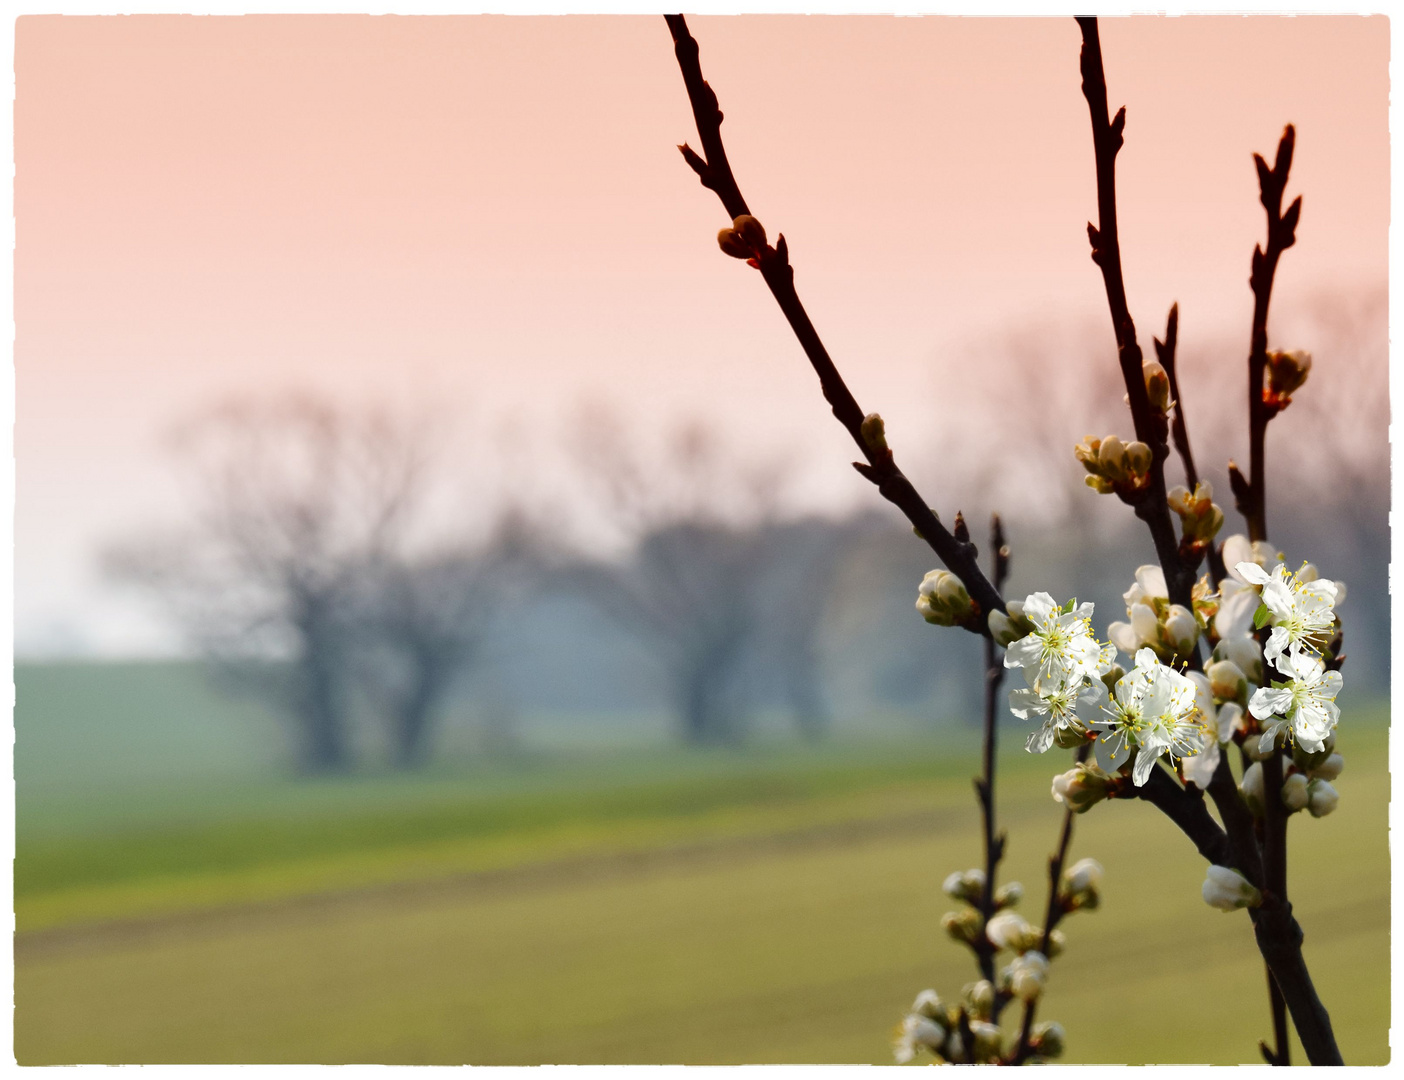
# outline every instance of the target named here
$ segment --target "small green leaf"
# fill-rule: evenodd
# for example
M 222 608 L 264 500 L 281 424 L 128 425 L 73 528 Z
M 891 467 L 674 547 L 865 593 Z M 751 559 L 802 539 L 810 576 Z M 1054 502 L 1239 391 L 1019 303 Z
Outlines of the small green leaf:
M 1266 604 L 1260 603 L 1255 613 L 1253 621 L 1255 629 L 1260 629 L 1268 623 L 1271 617 L 1271 613 Z

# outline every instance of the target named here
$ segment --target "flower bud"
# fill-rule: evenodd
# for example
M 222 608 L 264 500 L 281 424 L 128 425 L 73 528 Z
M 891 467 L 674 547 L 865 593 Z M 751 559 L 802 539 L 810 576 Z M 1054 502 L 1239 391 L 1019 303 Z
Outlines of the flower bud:
M 1291 812 L 1296 812 L 1306 808 L 1308 801 L 1308 783 L 1307 778 L 1302 772 L 1293 772 L 1284 781 L 1281 791 L 1281 798 L 1284 806 Z
M 1193 650 L 1199 635 L 1198 624 L 1192 612 L 1179 604 L 1171 604 L 1168 609 L 1164 624 L 1164 639 L 1179 656 L 1188 656 Z
M 1081 859 L 1066 870 L 1063 876 L 1065 888 L 1073 894 L 1095 888 L 1100 884 L 1104 871 L 1100 863 L 1091 857 Z
M 1150 447 L 1142 442 L 1136 441 L 1126 445 L 1126 466 L 1130 477 L 1136 485 L 1140 487 L 1140 482 L 1149 472 L 1152 462 L 1152 452 Z
M 741 238 L 733 228 L 723 228 L 718 233 L 717 238 L 720 249 L 729 256 L 739 259 L 748 259 L 754 256 L 749 247 Z
M 1055 801 L 1063 804 L 1077 813 L 1083 813 L 1098 802 L 1108 797 L 1114 782 L 1114 778 L 1093 763 L 1080 762 L 1069 771 L 1054 777 L 1052 783 L 1052 795 Z
M 1263 770 L 1261 764 L 1255 761 L 1244 772 L 1242 780 L 1239 786 L 1239 790 L 1252 813 L 1257 817 L 1263 817 L 1265 808 Z
M 988 1020 L 993 1012 L 996 993 L 992 983 L 983 979 L 966 985 L 962 991 L 962 999 L 965 1004 L 968 1015 L 976 1019 Z
M 917 1047 L 924 1047 L 935 1053 L 946 1043 L 947 1029 L 935 1021 L 923 1015 L 912 1013 L 904 1017 L 894 1040 L 894 1058 L 899 1063 L 905 1064 L 913 1059 Z
M 1323 738 L 1321 749 L 1315 752 L 1307 751 L 1297 742 L 1292 745 L 1292 757 L 1295 764 L 1302 770 L 1310 773 L 1314 776 L 1319 775 L 1318 769 L 1324 766 L 1333 753 L 1335 744 L 1335 736 L 1333 731 Z M 1323 779 L 1332 780 L 1335 776 L 1323 776 Z
M 1318 818 L 1326 816 L 1336 809 L 1339 798 L 1338 791 L 1325 779 L 1313 779 L 1308 785 L 1308 802 L 1307 807 L 1312 816 Z
M 1167 371 L 1157 360 L 1148 359 L 1143 361 L 1142 372 L 1147 394 L 1152 408 L 1163 414 L 1167 412 L 1170 406 L 1170 386 Z
M 926 621 L 935 625 L 948 626 L 960 625 L 969 619 L 974 608 L 965 587 L 955 575 L 943 569 L 929 571 L 920 585 L 916 607 Z
M 1343 769 L 1344 761 L 1342 755 L 1335 753 L 1329 753 L 1323 762 L 1310 770 L 1311 778 L 1326 781 L 1331 781 L 1337 778 Z
M 1170 508 L 1180 516 L 1183 541 L 1207 545 L 1218 533 L 1224 522 L 1223 510 L 1212 502 L 1213 494 L 1211 483 L 1200 480 L 1192 493 L 1182 486 L 1176 485 L 1167 494 L 1167 501 Z
M 911 1013 L 933 1019 L 938 1019 L 944 1016 L 944 1006 L 937 992 L 933 989 L 925 989 L 918 994 L 911 1008 Z
M 1226 867 L 1211 864 L 1208 868 L 1201 895 L 1207 904 L 1225 911 L 1230 911 L 1246 907 L 1255 907 L 1262 903 L 1262 893 L 1237 871 Z
M 1076 716 L 1068 717 L 1067 726 L 1057 728 L 1054 733 L 1053 740 L 1055 745 L 1062 749 L 1075 749 L 1085 745 L 1093 737 L 1091 732 Z
M 973 908 L 965 908 L 958 912 L 948 912 L 942 917 L 941 924 L 943 928 L 952 939 L 972 945 L 979 938 L 981 917 L 980 913 Z
M 1245 634 L 1224 638 L 1215 647 L 1213 655 L 1216 660 L 1226 660 L 1235 664 L 1247 679 L 1256 684 L 1261 682 L 1263 671 L 1263 657 L 1261 645 L 1251 636 Z
M 1115 480 L 1124 478 L 1126 474 L 1126 451 L 1125 446 L 1120 439 L 1115 436 L 1109 436 L 1102 441 L 1098 450 L 1097 463 L 1100 468 L 1102 475 L 1108 479 Z
M 973 905 L 978 905 L 982 898 L 985 884 L 985 872 L 977 867 L 969 870 L 952 872 L 943 883 L 943 891 L 953 898 L 965 901 Z
M 1109 666 L 1107 670 L 1101 673 L 1100 677 L 1107 689 L 1109 694 L 1113 694 L 1116 683 L 1126 675 L 1125 669 L 1119 664 L 1114 663 Z
M 885 425 L 882 417 L 877 412 L 866 414 L 861 424 L 860 431 L 864 442 L 868 448 L 876 453 L 881 453 L 889 450 L 885 435 Z
M 1022 899 L 1023 891 L 1021 884 L 1017 882 L 1010 882 L 996 890 L 994 897 L 995 908 L 1000 910 L 1015 906 Z
M 1211 693 L 1217 703 L 1230 702 L 1246 703 L 1248 688 L 1246 677 L 1237 664 L 1230 660 L 1225 659 L 1211 663 L 1205 671 L 1209 679 Z
M 1049 970 L 1049 960 L 1041 952 L 1030 950 L 1017 957 L 1010 966 L 1010 988 L 1013 995 L 1026 1003 L 1038 999 L 1046 983 Z
M 998 949 L 1009 948 L 1020 952 L 1031 946 L 1027 944 L 1033 931 L 1032 927 L 1022 916 L 1011 910 L 1005 910 L 994 915 L 988 922 L 985 929 L 986 938 Z
M 1036 1024 L 1031 1032 L 1030 1047 L 1038 1056 L 1046 1058 L 1056 1058 L 1062 1055 L 1065 1045 L 1065 1033 L 1063 1027 L 1057 1022 L 1048 1021 Z
M 1002 1052 L 1002 1033 L 1000 1027 L 985 1021 L 971 1020 L 970 1027 L 973 1038 L 973 1056 L 976 1062 L 988 1062 L 998 1059 Z
M 1055 928 L 1049 933 L 1047 947 L 1047 955 L 1050 959 L 1055 958 L 1064 951 L 1066 944 L 1066 937 L 1062 931 Z M 1042 934 L 1039 930 L 1036 944 L 1042 945 Z
M 1005 647 L 1027 635 L 1033 628 L 1031 622 L 1022 615 L 1023 602 L 1009 601 L 1006 606 L 1008 610 L 1007 614 L 996 609 L 989 613 L 987 621 L 993 639 L 998 646 Z
M 744 242 L 748 244 L 756 253 L 765 248 L 767 241 L 765 229 L 759 221 L 751 215 L 741 215 L 733 220 L 733 227 Z
M 1312 359 L 1310 354 L 1304 351 L 1272 352 L 1267 353 L 1266 378 L 1267 385 L 1264 389 L 1264 401 L 1281 409 L 1290 403 L 1292 394 L 1304 384 L 1311 369 Z

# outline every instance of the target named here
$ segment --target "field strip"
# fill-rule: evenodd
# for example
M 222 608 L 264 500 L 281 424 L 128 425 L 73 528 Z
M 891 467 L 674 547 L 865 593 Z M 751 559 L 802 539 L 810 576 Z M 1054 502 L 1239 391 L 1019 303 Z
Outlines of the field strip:
M 176 934 L 215 934 L 293 917 L 315 918 L 356 908 L 378 908 L 395 905 L 428 905 L 460 897 L 562 888 L 665 870 L 754 860 L 773 855 L 840 848 L 886 839 L 934 832 L 954 815 L 943 810 L 924 810 L 747 836 L 726 837 L 641 850 L 607 851 L 454 875 L 313 892 L 295 896 L 205 908 L 180 913 L 73 924 L 15 933 L 14 955 L 17 962 L 67 952 L 142 943 Z

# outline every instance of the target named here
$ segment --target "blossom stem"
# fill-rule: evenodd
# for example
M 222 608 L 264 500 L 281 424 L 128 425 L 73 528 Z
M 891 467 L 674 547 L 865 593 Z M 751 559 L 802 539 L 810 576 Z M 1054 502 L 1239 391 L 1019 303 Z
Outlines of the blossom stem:
M 980 907 L 985 926 L 995 913 L 996 871 L 1004 853 L 1005 835 L 996 835 L 994 792 L 997 757 L 997 726 L 999 691 L 1005 669 L 993 636 L 986 636 L 984 643 L 984 679 L 985 687 L 983 731 L 982 776 L 974 781 L 982 811 L 985 854 L 985 880 Z M 1008 571 L 1009 555 L 999 515 L 994 514 L 991 521 L 991 548 L 993 563 L 993 586 L 1001 592 Z M 994 959 L 997 950 L 982 933 L 974 946 L 982 977 L 993 983 L 995 978 Z
M 990 611 L 1006 609 L 999 592 L 978 567 L 976 546 L 948 530 L 897 465 L 889 449 L 872 447 L 862 433 L 864 414 L 830 357 L 796 292 L 784 235 L 755 262 L 820 380 L 822 391 L 835 416 L 848 431 L 867 461 L 854 463 L 857 471 L 877 487 L 881 495 L 900 509 L 945 565 L 964 584 L 981 615 L 966 626 L 988 637 L 987 617 Z M 699 46 L 690 33 L 682 14 L 665 16 L 690 102 L 703 152 L 703 157 L 684 145 L 679 149 L 704 186 L 716 193 L 731 219 L 750 213 L 729 164 L 719 128 L 723 117 L 715 94 L 705 80 L 700 67 Z

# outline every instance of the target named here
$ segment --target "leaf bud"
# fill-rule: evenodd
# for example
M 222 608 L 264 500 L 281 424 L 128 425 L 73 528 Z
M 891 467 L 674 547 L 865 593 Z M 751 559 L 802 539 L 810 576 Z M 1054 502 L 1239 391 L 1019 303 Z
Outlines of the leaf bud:
M 1306 808 L 1308 801 L 1308 780 L 1304 773 L 1294 771 L 1285 779 L 1281 791 L 1282 802 L 1289 812 L 1296 812 Z
M 1308 785 L 1308 802 L 1307 807 L 1312 816 L 1318 818 L 1326 816 L 1334 811 L 1338 803 L 1339 798 L 1338 791 L 1325 779 L 1313 779 Z
M 1230 911 L 1241 908 L 1259 906 L 1262 901 L 1262 893 L 1236 870 L 1212 864 L 1207 870 L 1206 877 L 1202 887 L 1202 896 L 1206 903 L 1221 910 Z

